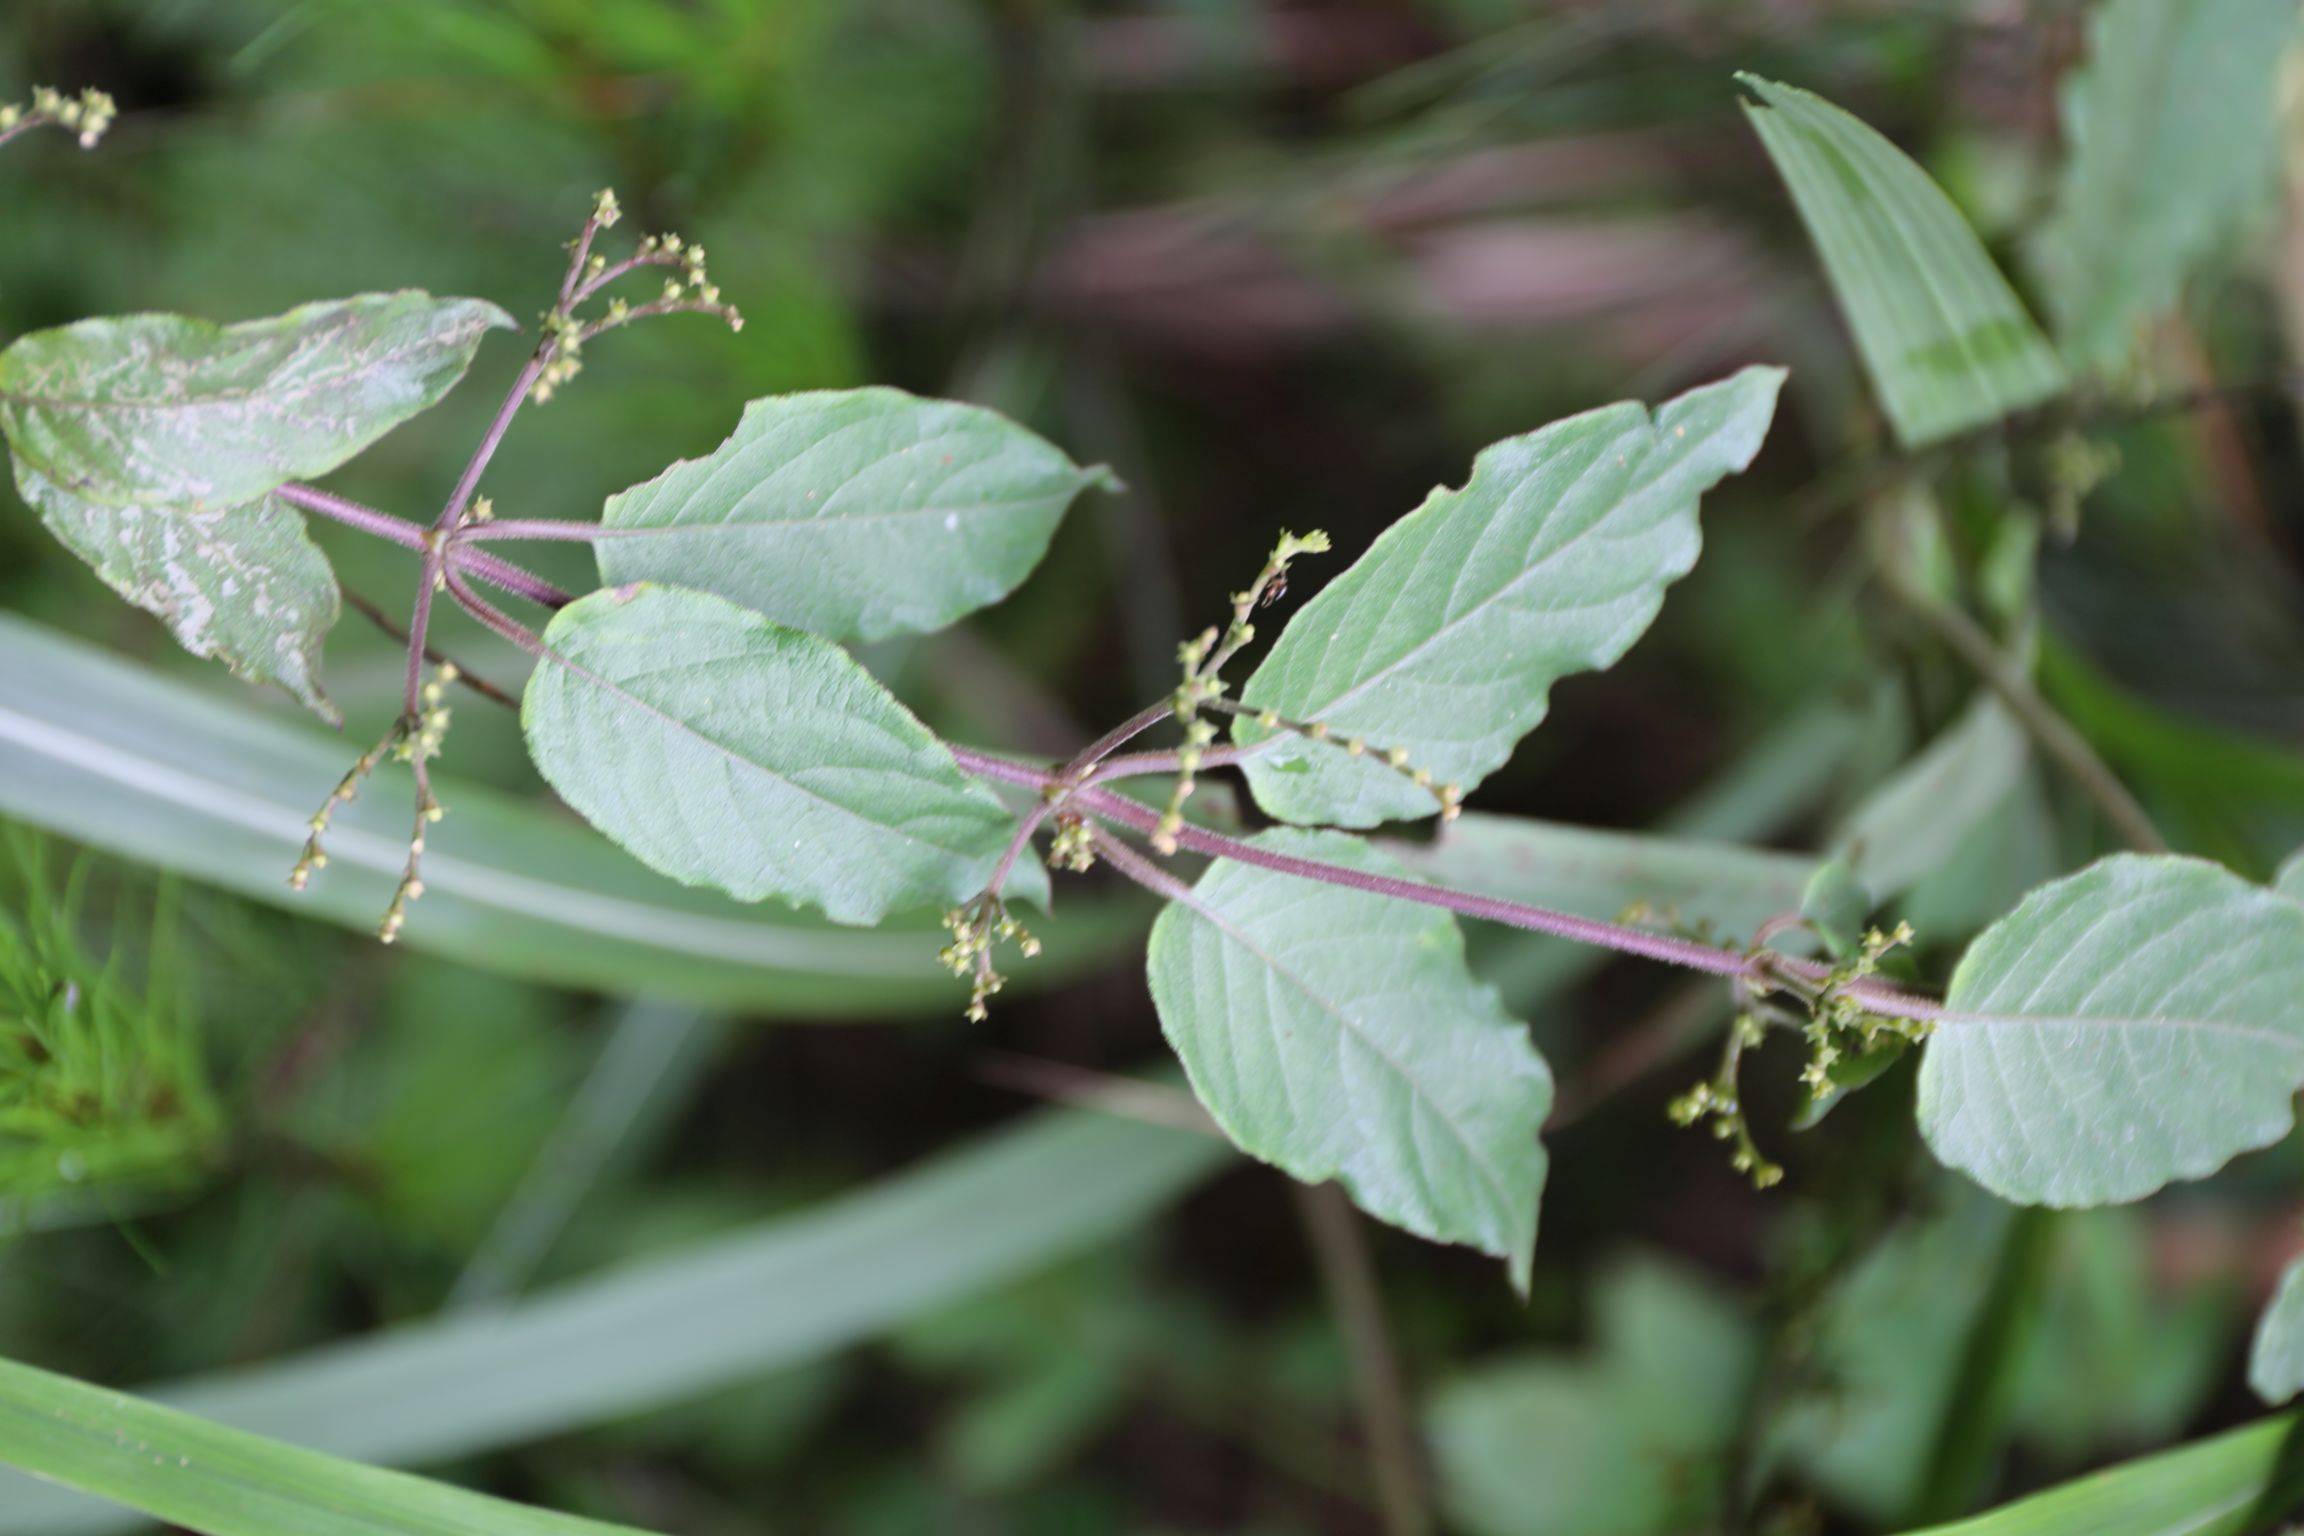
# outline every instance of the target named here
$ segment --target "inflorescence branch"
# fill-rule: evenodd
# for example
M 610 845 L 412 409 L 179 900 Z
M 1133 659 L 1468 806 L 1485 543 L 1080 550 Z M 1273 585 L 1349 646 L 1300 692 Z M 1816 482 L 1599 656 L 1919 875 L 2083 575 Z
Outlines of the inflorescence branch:
M 568 605 L 572 596 L 511 562 L 473 546 L 482 538 L 550 538 L 560 525 L 496 521 L 491 500 L 475 493 L 515 418 L 527 400 L 547 401 L 580 372 L 585 342 L 640 319 L 676 313 L 709 314 L 740 330 L 743 318 L 710 281 L 702 248 L 671 234 L 646 236 L 632 256 L 613 264 L 593 250 L 599 235 L 623 217 L 614 191 L 603 190 L 575 240 L 554 303 L 543 315 L 540 339 L 466 463 L 435 521 L 428 527 L 309 486 L 289 485 L 279 493 L 293 504 L 410 549 L 422 558 L 409 625 L 402 712 L 377 747 L 362 756 L 312 820 L 310 837 L 289 881 L 300 890 L 328 861 L 321 839 L 333 814 L 386 757 L 408 762 L 415 778 L 415 823 L 400 881 L 380 924 L 380 937 L 390 943 L 401 933 L 409 906 L 425 892 L 421 866 L 429 830 L 446 812 L 431 786 L 429 763 L 441 750 L 451 714 L 442 699 L 459 670 L 446 662 L 427 680 L 428 632 L 435 595 L 443 591 L 484 626 L 534 656 L 542 652 L 537 636 L 478 596 L 467 575 L 553 610 Z M 613 296 L 593 315 L 584 308 L 616 280 L 643 267 L 672 268 L 659 297 L 637 305 Z M 91 110 L 76 108 L 84 129 Z
M 44 127 L 58 127 L 74 134 L 81 149 L 94 149 L 117 118 L 117 106 L 110 94 L 89 87 L 74 97 L 49 86 L 34 86 L 29 103 L 0 103 L 0 144 Z

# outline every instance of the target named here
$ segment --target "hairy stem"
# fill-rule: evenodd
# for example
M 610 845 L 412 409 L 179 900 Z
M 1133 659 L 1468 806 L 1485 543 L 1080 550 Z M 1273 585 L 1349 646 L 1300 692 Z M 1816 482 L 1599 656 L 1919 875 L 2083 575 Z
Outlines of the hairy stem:
M 549 654 L 540 637 L 515 621 L 481 597 L 463 578 L 453 564 L 444 572 L 447 591 L 462 609 L 485 627 L 540 662 Z
M 1441 908 L 1467 916 L 1600 947 L 1774 990 L 1788 977 L 1818 987 L 1830 980 L 1829 967 L 1772 953 L 1755 954 L 1618 923 L 1283 854 L 1186 823 L 1174 833 L 1181 848 L 1335 886 Z M 1842 990 L 1872 1012 L 1886 1016 L 1935 1021 L 1949 1018 L 1942 1006 L 1873 978 L 1846 981 Z M 1073 791 L 1069 798 L 1082 811 L 1150 835 L 1158 829 L 1162 816 L 1149 807 L 1106 790 L 1090 787 Z M 1045 770 L 956 746 L 952 753 L 965 772 L 1045 791 L 1054 782 Z M 1115 867 L 1173 900 L 1189 888 L 1130 849 L 1125 858 L 1113 857 Z
M 516 541 L 600 542 L 630 536 L 645 530 L 609 528 L 595 522 L 537 519 L 493 519 L 487 522 L 469 525 L 461 536 L 469 542 Z
M 308 485 L 293 483 L 278 488 L 274 494 L 288 503 L 419 553 L 425 549 L 425 525 Z M 463 547 L 470 529 L 456 539 L 447 556 L 448 563 L 495 587 L 554 610 L 573 602 L 574 596 L 503 558 Z

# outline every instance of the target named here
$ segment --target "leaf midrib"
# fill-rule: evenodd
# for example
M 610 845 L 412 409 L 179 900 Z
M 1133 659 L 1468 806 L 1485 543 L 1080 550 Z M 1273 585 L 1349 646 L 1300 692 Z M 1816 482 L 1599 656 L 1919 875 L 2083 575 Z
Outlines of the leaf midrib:
M 1338 1025 L 1386 1063 L 1417 1099 L 1429 1104 L 1463 1149 L 1469 1162 L 1478 1170 L 1499 1210 L 1510 1210 L 1510 1187 L 1490 1165 L 1447 1105 L 1436 1097 L 1379 1042 L 1298 974 L 1277 960 L 1270 952 L 1208 905 L 1196 891 L 1177 896 L 1177 900 L 1251 953 L 1269 969 L 1314 1002 L 1319 1009 L 1337 1020 Z
M 1328 702 L 1310 706 L 1321 717 L 1331 717 L 1348 706 L 1367 689 L 1414 662 L 1447 635 L 1506 600 L 1525 583 L 1535 578 L 1543 569 L 1605 524 L 1633 496 L 1652 487 L 1661 477 L 1660 470 L 1616 498 L 1611 508 L 1533 564 L 1528 564 L 1487 597 L 1436 628 L 1421 641 L 1374 672 L 1356 682 Z M 1648 435 L 1644 452 L 1651 461 L 1659 444 L 1659 426 L 1652 413 L 1644 410 L 1641 425 Z M 1725 429 L 1725 423 L 1689 449 L 1716 438 Z M 1451 494 L 1459 498 L 1471 492 L 1471 481 Z
M 948 847 L 886 822 L 877 821 L 814 790 L 661 709 L 613 681 L 547 646 L 540 657 L 584 678 L 676 731 L 686 734 L 733 763 L 767 777 L 858 824 L 952 857 L 966 857 L 965 850 Z M 963 794 L 967 793 L 969 783 L 952 760 L 952 776 Z M 942 744 L 931 737 L 931 746 L 941 749 Z

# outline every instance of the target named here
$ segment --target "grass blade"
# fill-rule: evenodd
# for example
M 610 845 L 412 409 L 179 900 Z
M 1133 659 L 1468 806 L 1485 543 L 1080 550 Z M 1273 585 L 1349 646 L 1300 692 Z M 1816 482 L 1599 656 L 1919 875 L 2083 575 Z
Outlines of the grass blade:
M 302 914 L 369 931 L 385 907 L 405 853 L 405 770 L 392 768 L 336 818 L 329 869 L 301 895 L 285 886 L 309 817 L 353 755 L 342 740 L 212 696 L 19 618 L 0 614 L 0 814 Z M 451 809 L 426 864 L 427 897 L 412 911 L 403 942 L 489 969 L 561 985 L 652 995 L 770 1015 L 826 1018 L 960 1009 L 960 996 L 934 959 L 942 939 L 931 915 L 858 931 L 781 909 L 749 908 L 656 876 L 570 820 L 497 791 L 436 778 Z M 1074 899 L 1048 933 L 1046 955 L 1017 972 L 1020 986 L 1056 980 L 1141 933 L 1141 909 Z
M 525 1507 L 408 1475 L 362 1466 L 221 1426 L 186 1414 L 12 1362 L 0 1361 L 0 1456 L 59 1484 L 112 1498 L 159 1519 L 212 1536 L 640 1536 L 632 1529 Z
M 2228 1536 L 2269 1527 L 2294 1501 L 2295 1417 L 2272 1418 L 2183 1448 L 2127 1462 L 1959 1522 L 1931 1527 L 1910 1536 Z
M 826 1206 L 771 1220 L 667 1259 L 563 1285 L 507 1310 L 458 1314 L 272 1363 L 157 1388 L 156 1400 L 225 1425 L 359 1460 L 408 1466 L 473 1455 L 680 1400 L 835 1351 L 1142 1224 L 1149 1214 L 1210 1173 L 1230 1154 L 1215 1140 L 1083 1111 L 1047 1112 Z M 120 1511 L 18 1480 L 0 1478 L 0 1533 L 15 1536 L 82 1536 L 133 1525 Z M 0 1461 L 28 1461 L 36 1447 L 0 1429 Z M 115 1456 L 164 1454 L 115 1445 Z

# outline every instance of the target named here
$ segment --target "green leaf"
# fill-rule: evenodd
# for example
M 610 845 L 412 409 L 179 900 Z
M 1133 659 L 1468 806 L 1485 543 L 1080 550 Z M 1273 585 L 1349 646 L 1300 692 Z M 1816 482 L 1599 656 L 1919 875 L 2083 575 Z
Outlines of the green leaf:
M 411 785 L 405 768 L 390 766 L 335 819 L 329 868 L 301 894 L 285 884 L 315 808 L 342 774 L 353 751 L 341 738 L 265 714 L 0 612 L 0 813 L 309 918 L 371 934 L 404 862 Z M 450 816 L 431 834 L 426 897 L 412 908 L 402 943 L 486 969 L 564 986 L 674 998 L 776 1017 L 825 1020 L 946 1011 L 955 1006 L 954 982 L 935 964 L 939 928 L 919 919 L 866 933 L 777 908 L 746 907 L 659 877 L 571 819 L 492 789 L 434 774 Z M 1103 961 L 1143 932 L 1134 904 L 1074 899 L 1046 935 L 1042 958 L 1016 968 L 1012 988 L 1046 984 Z
M 1715 1507 L 1721 1455 L 1733 1437 L 1755 1353 L 1750 1328 L 1728 1300 L 1695 1277 L 1651 1260 L 1613 1264 L 1594 1288 L 1598 1340 L 1591 1359 L 1534 1350 L 1492 1359 L 1441 1387 L 1426 1412 L 1440 1495 L 1454 1527 L 1481 1536 L 1640 1536 L 1702 1529 Z
M 990 410 L 878 388 L 793 394 L 753 401 L 733 434 L 708 456 L 682 462 L 607 501 L 598 558 L 604 582 L 651 580 L 714 592 L 791 626 L 850 641 L 938 629 L 1009 594 L 1038 563 L 1069 503 L 1086 486 L 1111 483 L 1108 471 L 1079 468 L 1052 445 Z
M 2304 848 L 2300 848 L 2283 863 L 2275 877 L 2275 888 L 2290 899 L 2304 902 Z
M 2276 1142 L 2292 1125 L 2290 1098 L 2304 1082 L 2304 908 L 2204 860 L 2121 854 L 2041 888 L 1977 939 L 1958 966 L 1921 1070 L 1917 1113 L 1936 1156 L 2009 1200 L 2079 1207 L 2138 1199 L 2174 1180 L 2204 1177 L 2236 1154 Z
M 2267 1528 L 2294 1505 L 2290 1442 L 2298 1427 L 2295 1419 L 2283 1415 L 2179 1449 L 2130 1461 L 1962 1521 L 1929 1528 L 1912 1536 L 2188 1536 L 2237 1536 Z
M 2068 386 L 2064 367 L 1952 203 L 1921 168 L 1865 123 L 1810 92 L 1740 73 L 1738 78 L 1762 100 L 1744 109 L 1792 194 L 1900 442 L 1908 449 L 1931 443 L 2054 397 Z
M 214 1536 L 620 1536 L 640 1536 L 632 1528 L 556 1514 L 299 1449 L 16 1363 L 0 1360 L 0 1458 L 50 1481 L 104 1496 L 170 1523 Z
M 1466 968 L 1461 933 L 1449 914 L 1242 865 L 1219 863 L 1163 912 L 1153 928 L 1147 969 L 1158 1015 L 1202 1102 L 1237 1146 L 1308 1183 L 1336 1178 L 1369 1214 L 1427 1238 L 1468 1245 L 1506 1259 L 1516 1286 L 1526 1291 L 1546 1159 L 1537 1137 L 1553 1096 L 1550 1075 L 1525 1033 Z M 1399 867 L 1355 837 L 1279 829 L 1256 838 L 1257 846 L 1379 874 Z
M 1483 450 L 1462 490 L 1438 489 L 1296 615 L 1243 691 L 1243 702 L 1408 754 L 1413 764 L 1468 791 L 1506 761 L 1518 740 L 1545 718 L 1551 684 L 1568 673 L 1610 666 L 1627 651 L 1659 611 L 1665 588 L 1694 565 L 1700 546 L 1698 496 L 1751 461 L 1771 421 L 1783 370 L 1755 367 L 1671 401 L 1653 414 L 1629 401 L 1585 413 Z M 1437 797 L 1380 764 L 1348 755 L 1342 746 L 1266 730 L 1241 716 L 1234 733 L 1242 744 L 1270 743 L 1245 766 L 1256 800 L 1278 819 L 1359 827 L 1436 812 Z
M 144 315 L 92 320 L 23 336 L 0 355 L 0 425 L 18 460 L 77 496 L 118 504 L 220 508 L 252 503 L 285 482 L 331 471 L 443 396 L 462 376 L 486 331 L 514 323 L 492 304 L 410 290 L 307 305 L 275 318 L 226 326 L 180 316 Z
M 2136 342 L 2138 325 L 2173 303 L 2182 282 L 2268 191 L 2280 133 L 2275 84 L 2298 23 L 2293 0 L 2110 0 L 2092 11 L 2088 62 L 2066 79 L 2061 98 L 2067 152 L 2053 215 L 2043 232 L 2040 253 L 2041 283 L 2065 353 L 2078 365 L 2101 369 L 2124 363 Z
M 522 713 L 531 755 L 567 803 L 647 865 L 686 884 L 711 886 L 750 902 L 772 896 L 819 907 L 837 922 L 869 925 L 895 909 L 960 902 L 984 887 L 1014 824 L 988 788 L 967 778 L 941 743 L 848 654 L 827 640 L 780 625 L 714 595 L 643 584 L 595 592 L 557 613 L 543 635 L 547 653 L 528 683 Z
M 840 1199 L 728 1233 L 675 1255 L 563 1284 L 517 1303 L 399 1327 L 297 1356 L 154 1388 L 158 1400 L 215 1422 L 369 1462 L 408 1465 L 471 1457 L 679 1402 L 833 1353 L 1140 1227 L 1155 1213 L 1228 1160 L 1217 1140 L 1087 1111 L 1043 1112 Z M 0 1476 L 0 1532 L 8 1536 L 90 1536 L 134 1525 L 117 1511 L 58 1490 Z M 17 1459 L 17 1447 L 0 1431 L 0 1461 Z M 134 1462 L 137 1440 L 108 1453 Z
M 2261 1316 L 2251 1342 L 2247 1376 L 2252 1389 L 2268 1403 L 2280 1404 L 2304 1391 L 2304 1257 L 2292 1259 L 2283 1270 L 2274 1295 Z
M 20 459 L 16 466 L 17 488 L 51 531 L 122 597 L 162 619 L 180 644 L 195 656 L 219 659 L 250 681 L 278 683 L 331 723 L 341 718 L 320 687 L 321 648 L 341 609 L 334 571 L 310 539 L 300 513 L 267 495 L 246 504 L 216 507 L 113 504 L 77 497 Z
M 2019 789 L 2031 753 L 2024 730 L 2003 705 L 1990 695 L 1980 695 L 1961 717 L 1875 788 L 1836 831 L 1830 846 L 1867 888 L 1884 897 L 1907 891 L 1951 859 L 1965 838 L 2004 806 Z

